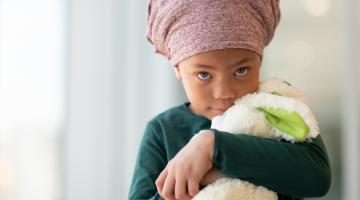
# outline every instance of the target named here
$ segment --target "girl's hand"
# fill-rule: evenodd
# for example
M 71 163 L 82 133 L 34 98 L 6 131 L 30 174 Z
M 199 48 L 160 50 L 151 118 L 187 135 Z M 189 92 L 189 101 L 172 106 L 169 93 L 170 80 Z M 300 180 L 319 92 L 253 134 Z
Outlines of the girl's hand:
M 202 131 L 194 136 L 185 147 L 182 148 L 173 159 L 169 161 L 165 169 L 161 173 L 156 181 L 157 189 L 159 193 L 163 198 L 172 200 L 175 199 L 190 199 L 198 193 L 199 189 L 199 184 L 202 179 L 207 172 L 212 168 L 214 139 L 214 133 L 211 131 Z

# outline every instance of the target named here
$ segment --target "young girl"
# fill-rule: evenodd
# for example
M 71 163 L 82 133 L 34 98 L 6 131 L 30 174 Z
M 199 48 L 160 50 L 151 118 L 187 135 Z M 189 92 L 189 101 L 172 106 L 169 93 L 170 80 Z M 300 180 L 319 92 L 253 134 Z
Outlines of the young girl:
M 128 199 L 191 199 L 204 186 L 224 176 L 236 177 L 268 188 L 278 193 L 279 199 L 301 199 L 305 197 L 318 197 L 327 194 L 331 180 L 329 163 L 325 147 L 320 136 L 312 141 L 293 144 L 241 134 L 232 134 L 215 130 L 210 128 L 212 118 L 223 113 L 234 104 L 234 100 L 257 90 L 259 83 L 259 72 L 264 48 L 271 40 L 280 18 L 279 0 L 148 0 L 147 36 L 157 52 L 166 56 L 172 65 L 178 79 L 182 81 L 189 102 L 161 113 L 148 123 L 141 142 Z

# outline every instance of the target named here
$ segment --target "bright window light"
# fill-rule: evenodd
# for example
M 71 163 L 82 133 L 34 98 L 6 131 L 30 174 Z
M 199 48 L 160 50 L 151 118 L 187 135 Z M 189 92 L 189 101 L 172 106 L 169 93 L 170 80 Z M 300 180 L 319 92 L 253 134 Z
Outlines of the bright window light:
M 59 195 L 57 138 L 63 117 L 64 104 L 64 41 L 65 37 L 64 30 L 64 1 L 58 0 L 0 0 L 0 200 L 47 200 L 58 199 Z
M 329 10 L 330 6 L 330 1 L 328 0 L 303 0 L 303 3 L 307 12 L 314 16 L 322 16 L 326 14 Z

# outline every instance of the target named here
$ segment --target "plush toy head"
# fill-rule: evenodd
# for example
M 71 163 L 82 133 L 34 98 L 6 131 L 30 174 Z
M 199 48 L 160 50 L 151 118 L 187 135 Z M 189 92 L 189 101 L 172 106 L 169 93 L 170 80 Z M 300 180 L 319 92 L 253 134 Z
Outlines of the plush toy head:
M 316 137 L 319 133 L 319 129 L 315 118 L 307 103 L 308 101 L 301 91 L 293 87 L 288 83 L 279 79 L 273 78 L 261 82 L 258 91 L 255 93 L 247 95 L 235 101 L 235 105 L 230 108 L 221 116 L 215 117 L 212 122 L 212 128 L 232 133 L 239 133 L 248 134 L 260 137 L 279 139 L 283 138 L 283 139 L 294 142 Z

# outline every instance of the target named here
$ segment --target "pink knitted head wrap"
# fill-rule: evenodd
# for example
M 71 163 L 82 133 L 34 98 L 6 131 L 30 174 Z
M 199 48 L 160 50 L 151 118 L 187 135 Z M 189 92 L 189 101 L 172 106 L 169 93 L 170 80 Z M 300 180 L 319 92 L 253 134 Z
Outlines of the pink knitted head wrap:
M 174 66 L 184 59 L 197 54 L 212 50 L 231 48 L 241 48 L 250 50 L 258 54 L 262 57 L 264 47 L 270 42 L 280 19 L 279 0 L 148 0 L 147 31 L 147 38 L 153 44 L 155 51 L 166 56 Z

